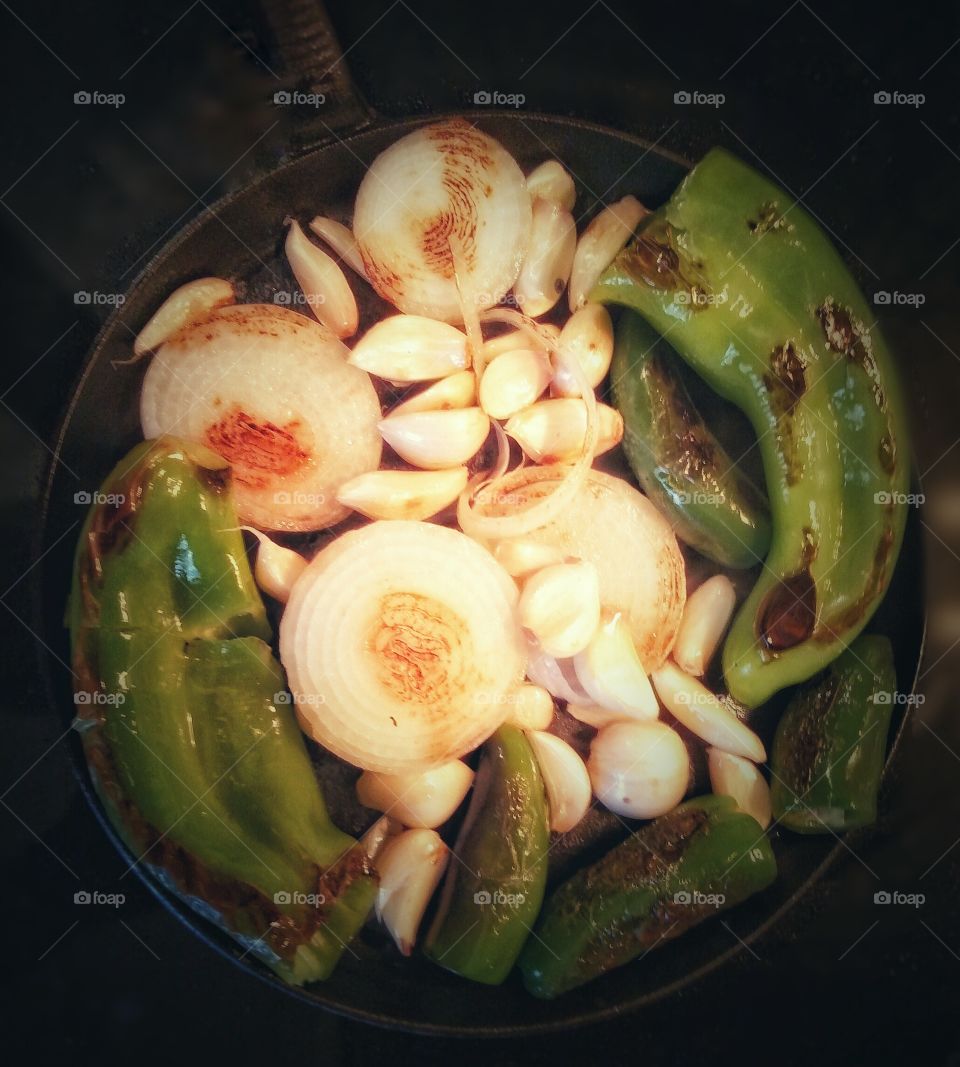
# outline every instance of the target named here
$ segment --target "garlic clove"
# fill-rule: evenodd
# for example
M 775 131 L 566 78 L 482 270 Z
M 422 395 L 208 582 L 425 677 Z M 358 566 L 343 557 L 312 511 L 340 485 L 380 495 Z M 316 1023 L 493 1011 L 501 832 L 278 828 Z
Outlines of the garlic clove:
M 388 816 L 382 816 L 372 824 L 359 840 L 367 859 L 375 861 L 382 852 L 388 842 L 402 831 L 402 824 Z
M 555 706 L 552 697 L 548 691 L 539 685 L 524 683 L 507 696 L 510 709 L 507 721 L 525 730 L 547 730 L 552 722 L 555 714 Z
M 522 625 L 534 635 L 543 651 L 550 656 L 564 659 L 573 656 L 588 644 L 596 631 L 600 621 L 599 581 L 596 567 L 588 562 L 554 564 L 533 574 L 525 583 L 518 605 L 518 616 Z
M 736 602 L 736 593 L 733 584 L 727 576 L 719 574 L 710 578 L 697 588 L 687 599 L 672 653 L 674 660 L 683 671 L 694 676 L 703 676 L 724 632 L 729 624 Z
M 654 719 L 659 716 L 659 705 L 647 675 L 637 654 L 629 628 L 619 612 L 599 627 L 591 642 L 574 659 L 574 666 L 578 680 L 596 704 L 625 718 Z
M 727 752 L 760 763 L 766 761 L 766 753 L 761 739 L 720 701 L 718 697 L 705 688 L 698 680 L 683 672 L 674 664 L 668 661 L 652 673 L 653 684 L 657 694 L 668 711 L 684 726 L 708 744 Z
M 603 727 L 593 740 L 587 765 L 593 790 L 597 797 L 608 809 L 621 816 L 642 819 L 654 818 L 669 812 L 681 801 L 687 790 L 690 778 L 690 760 L 685 746 L 678 733 L 657 719 L 644 722 L 617 722 Z
M 458 808 L 472 785 L 474 773 L 463 761 L 456 760 L 422 771 L 388 774 L 366 771 L 357 779 L 356 790 L 360 804 L 381 811 L 408 827 L 435 828 L 447 821 Z
M 176 289 L 157 309 L 136 337 L 133 346 L 135 357 L 156 349 L 180 329 L 216 308 L 235 303 L 235 292 L 231 282 L 215 277 L 206 277 L 189 282 Z
M 282 603 L 286 603 L 295 582 L 308 565 L 308 561 L 297 552 L 279 544 L 257 529 L 247 525 L 239 527 L 255 536 L 259 540 L 254 571 L 255 580 L 259 588 L 270 596 Z
M 309 226 L 312 232 L 325 241 L 337 254 L 345 262 L 360 276 L 367 280 L 367 275 L 357 243 L 351 230 L 345 225 L 327 217 L 318 216 L 310 221 Z
M 414 466 L 433 471 L 457 466 L 465 463 L 474 456 L 484 443 L 489 432 L 490 423 L 486 414 L 478 407 L 441 411 L 428 411 L 390 416 L 379 423 L 380 434 L 399 456 Z
M 575 719 L 598 730 L 615 722 L 630 721 L 631 717 L 622 714 L 593 704 L 581 704 L 573 702 L 567 702 L 566 711 Z
M 576 191 L 573 179 L 567 170 L 554 158 L 537 166 L 526 178 L 526 184 L 532 200 L 538 198 L 556 203 L 567 212 L 572 211 L 576 200 Z
M 446 323 L 416 315 L 400 314 L 383 319 L 366 332 L 353 348 L 349 362 L 379 377 L 400 383 L 428 381 L 449 376 L 468 367 L 467 337 L 462 331 Z
M 431 517 L 455 501 L 466 487 L 468 479 L 467 467 L 460 466 L 448 469 L 423 471 L 381 470 L 361 474 L 342 485 L 336 495 L 338 502 L 372 519 L 392 519 L 423 520 Z
M 479 401 L 482 408 L 491 418 L 506 419 L 532 404 L 543 394 L 550 382 L 552 373 L 549 358 L 545 353 L 528 349 L 518 349 L 502 354 L 487 367 L 481 379 L 479 389 Z
M 473 370 L 464 370 L 438 380 L 405 399 L 388 413 L 391 416 L 425 411 L 457 409 L 475 405 L 477 397 L 475 376 Z
M 570 462 L 578 458 L 583 448 L 587 429 L 587 417 L 584 402 L 578 398 L 558 398 L 539 401 L 512 416 L 505 424 L 506 433 L 516 440 L 526 455 L 536 463 Z M 598 402 L 597 407 L 599 422 L 597 446 L 593 455 L 600 455 L 614 447 L 622 440 L 624 427 L 622 415 L 616 409 Z
M 742 811 L 756 819 L 763 830 L 769 826 L 772 816 L 772 805 L 769 785 L 756 765 L 745 758 L 711 747 L 708 751 L 708 767 L 712 790 L 715 794 L 731 796 Z
M 359 316 L 356 301 L 348 282 L 339 265 L 325 252 L 309 240 L 296 220 L 290 219 L 285 244 L 286 257 L 308 304 L 315 317 L 341 339 L 350 336 L 357 331 Z
M 515 578 L 526 578 L 534 572 L 550 565 L 564 562 L 564 555 L 558 545 L 519 538 L 511 538 L 497 542 L 493 549 L 493 555 L 508 573 Z
M 621 200 L 603 209 L 590 223 L 580 237 L 574 258 L 568 289 L 569 308 L 573 312 L 584 304 L 590 291 L 603 273 L 627 242 L 641 219 L 650 212 L 634 196 L 626 196 Z
M 420 925 L 429 903 L 442 877 L 449 858 L 449 850 L 437 833 L 428 829 L 412 829 L 401 834 L 389 842 L 377 862 L 377 867 L 380 878 L 376 902 L 376 914 L 391 935 L 399 950 L 405 957 L 412 953 Z
M 572 661 L 556 658 L 547 654 L 535 639 L 527 636 L 527 677 L 535 684 L 544 688 L 556 699 L 570 704 L 585 705 L 590 703 L 590 697 L 582 689 L 572 669 Z
M 576 357 L 592 387 L 598 387 L 609 371 L 614 349 L 614 334 L 610 314 L 603 305 L 589 302 L 574 313 L 561 330 L 558 346 L 562 353 Z M 551 395 L 561 397 L 580 397 L 580 388 L 563 362 L 557 359 L 551 385 Z
M 547 797 L 551 832 L 564 833 L 574 828 L 583 819 L 590 807 L 592 799 L 592 785 L 586 765 L 578 753 L 567 742 L 556 736 L 542 731 L 532 730 L 525 733 L 531 745 L 543 779 Z
M 530 241 L 519 276 L 512 290 L 519 308 L 529 317 L 536 318 L 546 313 L 557 303 L 569 278 L 576 246 L 576 227 L 571 213 L 550 200 L 534 200 L 532 227 Z

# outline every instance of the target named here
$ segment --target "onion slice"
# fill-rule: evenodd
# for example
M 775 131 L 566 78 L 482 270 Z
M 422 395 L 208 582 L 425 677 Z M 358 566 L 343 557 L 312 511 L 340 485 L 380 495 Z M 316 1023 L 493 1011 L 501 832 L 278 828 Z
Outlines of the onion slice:
M 324 528 L 345 518 L 350 510 L 335 499 L 339 486 L 355 476 L 378 467 L 381 455 L 380 404 L 369 376 L 346 362 L 346 348 L 325 326 L 285 308 L 258 304 L 221 307 L 186 325 L 164 343 L 149 365 L 141 396 L 141 420 L 145 438 L 171 433 L 203 444 L 219 454 L 232 466 L 233 494 L 240 520 L 264 530 L 304 531 Z
M 506 696 L 523 679 L 526 647 L 516 618 L 517 588 L 486 550 L 455 530 L 428 523 L 385 520 L 343 534 L 315 557 L 295 585 L 280 627 L 280 651 L 302 727 L 318 742 L 357 767 L 391 774 L 422 769 L 455 760 L 482 743 L 505 719 L 510 706 Z
M 377 157 L 359 186 L 352 225 L 369 280 L 378 293 L 401 310 L 451 322 L 462 322 L 461 294 L 477 300 L 477 309 L 496 305 L 517 279 L 528 242 L 531 224 L 531 201 L 521 169 L 500 143 L 460 118 L 425 126 L 401 138 Z M 462 259 L 462 269 L 454 270 L 454 250 Z

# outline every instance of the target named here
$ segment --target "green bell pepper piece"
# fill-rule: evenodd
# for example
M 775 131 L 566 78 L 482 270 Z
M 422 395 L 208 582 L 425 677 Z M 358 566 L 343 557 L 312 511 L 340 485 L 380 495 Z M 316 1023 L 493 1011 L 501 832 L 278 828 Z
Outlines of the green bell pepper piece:
M 678 537 L 704 555 L 722 565 L 737 568 L 752 567 L 763 560 L 769 547 L 771 530 L 768 506 L 761 493 L 744 475 L 702 419 L 673 362 L 678 359 L 664 339 L 638 315 L 625 309 L 619 320 L 610 377 L 614 402 L 624 419 L 623 449 L 642 489 L 669 519 Z
M 544 784 L 531 747 L 521 730 L 505 724 L 486 743 L 476 777 L 470 806 L 443 886 L 439 907 L 425 943 L 426 956 L 450 971 L 482 983 L 498 985 L 508 976 L 539 913 L 545 891 L 549 834 Z
M 69 609 L 79 724 L 89 765 L 110 818 L 138 857 L 154 867 L 165 883 L 236 936 L 294 985 L 327 977 L 372 907 L 377 881 L 360 846 L 331 823 L 285 688 L 283 673 L 265 640 L 271 636 L 264 607 L 251 575 L 229 492 L 229 470 L 218 456 L 198 446 L 167 438 L 141 444 L 116 467 L 93 502 L 78 547 Z
M 593 865 L 581 870 L 556 890 L 545 905 L 539 921 L 519 960 L 526 988 L 537 997 L 551 999 L 627 963 L 770 885 L 776 876 L 776 863 L 769 841 L 753 818 L 739 811 L 731 797 L 710 795 L 693 799 L 642 827 Z
M 868 306 L 843 261 L 813 219 L 780 188 L 725 151 L 715 148 L 692 170 L 665 206 L 651 214 L 589 295 L 592 300 L 624 304 L 643 314 L 714 391 L 744 411 L 757 434 L 773 521 L 772 543 L 762 574 L 734 621 L 723 648 L 723 672 L 731 695 L 751 708 L 781 689 L 806 680 L 830 663 L 864 628 L 886 592 L 902 541 L 910 468 L 904 410 L 892 358 Z
M 771 762 L 771 798 L 775 819 L 795 832 L 816 834 L 843 831 L 871 824 L 876 820 L 878 793 L 896 687 L 892 648 L 887 637 L 862 634 L 845 653 L 836 659 L 821 679 L 795 694 L 781 718 L 774 739 Z

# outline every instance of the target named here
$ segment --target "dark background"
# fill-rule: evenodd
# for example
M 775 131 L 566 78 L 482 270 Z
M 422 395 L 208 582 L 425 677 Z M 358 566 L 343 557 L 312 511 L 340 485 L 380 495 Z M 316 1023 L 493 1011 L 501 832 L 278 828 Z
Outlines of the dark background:
M 603 0 L 568 11 L 556 5 L 334 2 L 328 5 L 356 80 L 375 110 L 390 116 L 471 107 L 477 90 L 525 94 L 525 110 L 578 115 L 627 130 L 694 158 L 713 143 L 725 144 L 799 194 L 845 250 L 867 290 L 919 294 L 923 302 L 882 308 L 885 329 L 901 356 L 915 427 L 916 465 L 924 480 L 929 629 L 919 705 L 884 790 L 881 825 L 823 879 L 788 929 L 776 930 L 698 986 L 631 1019 L 565 1036 L 516 1044 L 461 1044 L 384 1034 L 330 1017 L 259 985 L 212 953 L 172 919 L 134 878 L 117 881 L 124 867 L 82 801 L 59 732 L 37 713 L 36 653 L 29 592 L 43 565 L 31 556 L 31 531 L 55 427 L 81 361 L 110 306 L 75 304 L 76 292 L 121 292 L 146 264 L 154 244 L 216 199 L 282 159 L 292 132 L 270 100 L 279 83 L 257 5 L 221 2 L 63 4 L 0 0 L 1 84 L 6 123 L 0 170 L 7 339 L 0 379 L 5 537 L 3 742 L 0 746 L 8 1033 L 18 1059 L 193 1059 L 203 1053 L 225 1059 L 365 1063 L 376 1057 L 546 1062 L 571 1055 L 587 1062 L 888 1062 L 905 1055 L 924 1063 L 957 1063 L 960 983 L 960 800 L 960 727 L 954 683 L 960 637 L 960 483 L 959 355 L 960 187 L 960 16 L 954 3 L 889 7 L 852 3 L 631 5 Z M 126 894 L 122 908 L 75 907 L 72 894 L 81 888 Z M 878 889 L 925 894 L 919 908 L 874 905 Z M 125 94 L 120 108 L 73 104 L 80 90 Z M 676 105 L 677 90 L 725 94 L 721 107 Z M 874 103 L 874 92 L 924 93 L 922 105 Z

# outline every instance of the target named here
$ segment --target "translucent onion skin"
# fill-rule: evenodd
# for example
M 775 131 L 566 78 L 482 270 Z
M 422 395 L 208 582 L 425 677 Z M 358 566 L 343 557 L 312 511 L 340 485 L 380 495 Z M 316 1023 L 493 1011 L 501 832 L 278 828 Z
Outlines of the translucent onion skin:
M 397 520 L 377 522 L 341 535 L 315 557 L 294 586 L 280 629 L 280 650 L 301 726 L 318 742 L 353 765 L 387 774 L 424 769 L 457 759 L 482 743 L 507 717 L 510 694 L 524 677 L 526 649 L 516 616 L 517 588 L 488 552 L 461 533 L 435 524 Z
M 367 275 L 377 293 L 403 311 L 451 322 L 463 322 L 461 298 L 477 310 L 494 306 L 518 278 L 529 239 L 532 211 L 524 176 L 510 154 L 494 139 L 460 118 L 426 126 L 400 139 L 378 156 L 362 181 L 356 199 L 353 227 Z M 455 253 L 461 260 L 460 290 L 454 270 Z
M 381 455 L 380 404 L 368 374 L 346 362 L 347 350 L 331 331 L 312 319 L 276 305 L 242 304 L 218 308 L 181 328 L 162 345 L 148 368 L 141 395 L 141 422 L 145 438 L 171 433 L 204 444 L 222 456 L 233 468 L 233 494 L 240 520 L 263 530 L 305 531 L 325 528 L 345 518 L 350 510 L 336 500 L 338 488 L 349 479 L 378 467 Z

